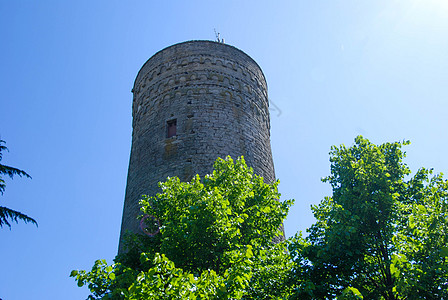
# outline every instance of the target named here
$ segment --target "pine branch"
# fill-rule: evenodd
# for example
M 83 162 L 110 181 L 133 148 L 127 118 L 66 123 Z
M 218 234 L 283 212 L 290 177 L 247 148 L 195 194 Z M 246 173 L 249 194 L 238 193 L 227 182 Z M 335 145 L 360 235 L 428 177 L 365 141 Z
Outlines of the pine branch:
M 6 184 L 4 180 L 0 177 L 0 192 L 3 196 L 3 193 L 6 187 Z
M 2 175 L 6 175 L 10 177 L 11 179 L 16 175 L 21 177 L 24 176 L 28 178 L 32 178 L 29 174 L 22 170 L 13 167 L 0 164 L 0 192 L 3 196 L 6 186 L 5 182 L 1 176 Z M 0 140 L 0 162 L 2 159 L 2 151 L 7 150 L 5 151 L 9 151 L 7 147 L 3 145 L 6 141 Z
M 7 225 L 10 229 L 12 225 L 8 222 L 8 218 L 9 219 L 17 223 L 18 223 L 19 220 L 23 221 L 26 223 L 32 223 L 38 226 L 37 222 L 32 218 L 22 213 L 10 209 L 2 206 L 0 206 L 0 228 L 4 226 L 2 225 Z
M 2 158 L 2 151 L 6 151 L 4 150 L 8 151 L 8 148 L 5 146 L 1 144 L 5 144 L 6 143 L 5 141 L 0 139 L 0 161 Z
M 21 177 L 24 176 L 28 178 L 31 178 L 31 176 L 24 171 L 16 168 L 0 164 L 0 174 L 5 174 L 9 176 L 11 178 L 13 178 L 14 175 L 17 175 Z

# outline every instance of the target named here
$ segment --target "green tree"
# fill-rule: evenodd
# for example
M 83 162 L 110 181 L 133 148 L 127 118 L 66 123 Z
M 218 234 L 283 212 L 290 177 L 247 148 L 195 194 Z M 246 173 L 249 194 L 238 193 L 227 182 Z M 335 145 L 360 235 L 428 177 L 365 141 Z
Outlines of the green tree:
M 293 299 L 363 299 L 442 299 L 448 297 L 448 185 L 441 175 L 432 176 L 432 170 L 420 169 L 413 177 L 409 177 L 410 171 L 403 161 L 405 154 L 400 148 L 410 142 L 387 143 L 377 146 L 358 135 L 352 147 L 332 147 L 330 154 L 331 175 L 322 180 L 331 184 L 333 197 L 327 197 L 318 205 L 311 207 L 317 222 L 308 230 L 309 234 L 305 239 L 297 235 L 289 248 L 295 260 L 290 284 L 296 287 Z
M 0 227 L 3 227 L 3 225 L 7 225 L 11 229 L 11 225 L 9 221 L 15 221 L 17 224 L 20 219 L 26 223 L 30 222 L 37 226 L 37 222 L 32 218 L 18 211 L 13 210 L 3 206 L 0 206 Z M 22 170 L 13 167 L 0 164 L 0 192 L 3 196 L 6 186 L 6 183 L 2 176 L 2 175 L 6 175 L 12 178 L 16 175 L 20 176 L 20 177 L 24 176 L 30 178 L 31 178 L 29 174 Z M 0 140 L 0 162 L 2 159 L 3 155 L 2 151 L 8 150 L 5 145 L 5 141 Z
M 71 276 L 75 277 L 80 286 L 87 284 L 92 292 L 89 299 L 285 299 L 290 292 L 285 283 L 292 265 L 288 255 L 285 241 L 274 245 L 273 240 L 282 234 L 280 228 L 293 201 L 279 201 L 280 195 L 277 190 L 278 182 L 267 184 L 247 166 L 243 158 L 234 161 L 230 157 L 215 161 L 213 173 L 202 178 L 196 176 L 189 182 L 182 182 L 177 178 L 170 178 L 160 185 L 162 192 L 153 197 L 144 196 L 140 202 L 144 216 L 141 221 L 148 235 L 128 235 L 128 248 L 126 253 L 116 257 L 115 264 L 108 266 L 104 261 L 98 260 L 90 272 L 82 271 L 73 271 Z

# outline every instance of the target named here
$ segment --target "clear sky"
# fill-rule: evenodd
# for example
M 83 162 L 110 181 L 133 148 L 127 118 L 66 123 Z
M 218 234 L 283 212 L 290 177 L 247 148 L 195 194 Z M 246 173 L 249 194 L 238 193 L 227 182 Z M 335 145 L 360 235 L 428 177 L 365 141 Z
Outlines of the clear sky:
M 96 259 L 103 258 L 111 262 L 117 251 L 131 140 L 131 88 L 138 71 L 145 61 L 157 51 L 178 42 L 201 39 L 215 40 L 214 27 L 226 42 L 244 51 L 258 62 L 267 78 L 271 103 L 271 138 L 276 174 L 281 181 L 282 199 L 293 198 L 297 200 L 286 222 L 286 235 L 305 230 L 314 222 L 309 206 L 318 203 L 331 189 L 319 179 L 329 174 L 328 153 L 331 145 L 350 144 L 359 133 L 376 143 L 408 139 L 413 143 L 407 147 L 407 161 L 413 171 L 422 166 L 435 168 L 437 172 L 448 171 L 447 142 L 448 62 L 448 2 L 444 0 L 408 0 L 218 1 L 90 1 L 14 1 L 2 0 L 0 6 L 0 137 L 7 142 L 10 152 L 5 154 L 2 163 L 25 169 L 33 178 L 8 180 L 5 194 L 0 197 L 0 205 L 21 211 L 35 218 L 40 226 L 17 224 L 0 230 L 0 298 L 7 300 L 38 299 L 85 299 L 88 294 L 87 288 L 78 288 L 69 274 L 72 269 L 90 269 Z

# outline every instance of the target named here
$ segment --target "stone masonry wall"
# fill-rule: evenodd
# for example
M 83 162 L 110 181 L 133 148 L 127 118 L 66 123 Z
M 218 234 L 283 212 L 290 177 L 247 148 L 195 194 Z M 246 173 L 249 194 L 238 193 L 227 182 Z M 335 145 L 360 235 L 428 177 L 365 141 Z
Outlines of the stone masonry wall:
M 138 202 L 142 194 L 153 195 L 159 191 L 158 182 L 165 181 L 168 176 L 177 176 L 183 181 L 191 179 L 196 173 L 202 176 L 211 172 L 215 159 L 229 155 L 235 159 L 243 154 L 247 164 L 253 168 L 255 173 L 264 177 L 266 182 L 272 182 L 275 178 L 270 142 L 270 126 L 266 80 L 260 68 L 255 61 L 239 49 L 226 44 L 208 41 L 189 41 L 168 47 L 158 52 L 145 63 L 137 75 L 133 90 L 133 125 L 132 144 L 120 239 L 126 231 L 139 232 L 139 223 L 136 218 L 140 213 Z M 176 120 L 176 135 L 167 139 L 167 122 Z M 123 250 L 121 241 L 119 251 Z

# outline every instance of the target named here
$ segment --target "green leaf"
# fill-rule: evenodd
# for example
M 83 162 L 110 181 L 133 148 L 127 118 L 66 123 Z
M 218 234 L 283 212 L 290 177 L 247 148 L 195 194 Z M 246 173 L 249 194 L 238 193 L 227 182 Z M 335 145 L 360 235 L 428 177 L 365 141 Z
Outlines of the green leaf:
M 440 252 L 441 256 L 446 257 L 448 257 L 448 247 L 442 247 L 440 250 Z

